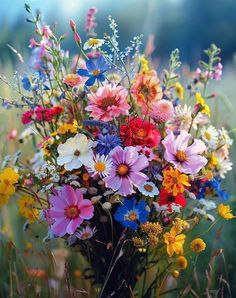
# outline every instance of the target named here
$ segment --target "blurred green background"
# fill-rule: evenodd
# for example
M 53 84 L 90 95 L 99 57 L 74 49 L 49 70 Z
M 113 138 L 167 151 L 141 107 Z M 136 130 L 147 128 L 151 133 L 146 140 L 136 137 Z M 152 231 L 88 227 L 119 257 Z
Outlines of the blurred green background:
M 43 14 L 46 23 L 56 26 L 59 34 L 67 33 L 67 37 L 63 43 L 64 48 L 69 49 L 72 53 L 76 51 L 68 23 L 70 19 L 75 19 L 83 40 L 86 38 L 83 31 L 86 12 L 89 7 L 94 6 L 98 8 L 97 20 L 98 24 L 97 33 L 100 38 L 109 28 L 107 18 L 110 14 L 118 22 L 121 47 L 125 47 L 134 35 L 143 34 L 143 50 L 149 37 L 154 36 L 155 51 L 152 56 L 158 66 L 158 70 L 167 65 L 167 60 L 171 51 L 175 48 L 180 48 L 180 57 L 183 64 L 183 76 L 191 69 L 196 69 L 198 60 L 203 57 L 202 51 L 213 42 L 222 49 L 223 76 L 222 80 L 211 85 L 211 89 L 219 96 L 211 105 L 212 109 L 212 122 L 217 126 L 224 126 L 229 129 L 236 129 L 236 120 L 235 116 L 236 104 L 236 0 L 116 0 L 32 0 L 28 2 L 34 10 L 38 8 Z M 9 44 L 19 51 L 26 61 L 30 54 L 28 46 L 29 40 L 33 35 L 33 26 L 25 21 L 27 15 L 24 9 L 24 1 L 14 0 L 8 1 L 0 0 L 0 75 L 6 76 L 10 81 L 16 68 L 22 70 L 16 56 L 6 45 Z M 9 252 L 7 244 L 10 239 L 16 244 L 18 253 L 24 257 L 24 250 L 28 242 L 32 244 L 42 253 L 39 266 L 45 266 L 45 260 L 48 250 L 57 247 L 63 247 L 62 243 L 55 242 L 45 245 L 38 236 L 37 229 L 24 232 L 22 228 L 24 221 L 14 216 L 16 208 L 13 200 L 10 207 L 2 209 L 0 220 L 1 227 L 1 246 L 0 253 L 2 268 L 7 272 L 1 280 L 1 290 L 0 297 L 4 297 L 4 289 L 9 287 L 10 276 L 9 271 L 14 270 L 6 259 L 5 250 Z M 217 241 L 212 241 L 218 236 L 216 228 L 207 237 L 208 250 L 198 259 L 197 267 L 203 287 L 206 282 L 205 270 L 209 268 L 209 262 L 212 251 L 224 247 L 225 259 L 222 255 L 216 259 L 213 268 L 213 288 L 219 284 L 221 273 L 231 287 L 232 297 L 236 297 L 236 242 L 235 233 L 236 225 L 234 220 L 226 223 Z M 15 140 L 6 142 L 6 134 L 15 128 L 19 130 L 22 128 L 17 113 L 11 110 L 7 112 L 0 108 L 0 126 L 1 156 L 7 152 L 11 154 L 24 147 Z M 228 174 L 224 184 L 231 194 L 230 202 L 236 214 L 236 161 L 233 172 Z M 6 85 L 0 82 L 0 96 L 9 97 L 15 96 Z M 231 160 L 235 160 L 236 135 L 233 131 L 231 135 L 235 140 L 231 154 Z M 27 266 L 36 266 L 35 258 L 22 262 Z M 76 270 L 82 270 L 82 264 L 74 262 L 72 267 Z M 209 224 L 206 222 L 199 227 L 204 231 Z M 50 265 L 50 256 L 46 260 Z M 186 84 L 184 77 L 181 83 Z M 231 297 L 226 293 L 224 297 Z

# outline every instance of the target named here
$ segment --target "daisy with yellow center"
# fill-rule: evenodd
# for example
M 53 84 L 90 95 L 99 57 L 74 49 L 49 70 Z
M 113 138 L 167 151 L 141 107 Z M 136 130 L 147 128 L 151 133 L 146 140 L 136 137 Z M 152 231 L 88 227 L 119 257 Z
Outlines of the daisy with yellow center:
M 182 254 L 183 254 L 183 247 L 185 240 L 186 236 L 184 234 L 180 234 L 178 235 L 174 229 L 171 229 L 170 232 L 166 232 L 164 235 L 164 242 L 166 243 L 167 247 L 167 252 L 170 257 L 175 253 L 179 255 Z
M 85 42 L 84 46 L 84 50 L 92 49 L 96 49 L 100 47 L 104 44 L 104 40 L 103 39 L 99 39 L 91 38 Z
M 205 103 L 205 99 L 202 97 L 201 93 L 197 92 L 195 95 L 196 101 L 196 103 L 200 105 L 201 107 L 201 111 L 202 113 L 208 115 L 206 116 L 210 116 L 210 107 Z
M 179 170 L 172 168 L 174 167 L 169 167 L 169 168 L 164 170 L 163 173 L 163 186 L 167 191 L 168 192 L 173 194 L 173 196 L 177 196 L 179 193 L 183 193 L 186 187 L 190 186 L 189 180 L 187 175 L 186 174 L 182 174 Z
M 193 240 L 190 245 L 191 250 L 195 252 L 195 253 L 199 253 L 203 251 L 204 249 L 205 251 L 206 246 L 205 242 L 200 238 L 197 238 Z
M 236 217 L 235 215 L 233 215 L 232 211 L 229 205 L 225 205 L 222 203 L 218 205 L 217 210 L 218 214 L 223 218 L 227 220 L 230 219 L 232 219 Z
M 1 207 L 7 203 L 11 195 L 14 194 L 16 189 L 15 188 L 14 184 L 15 184 L 18 182 L 19 176 L 17 172 L 13 169 L 9 167 L 7 168 L 5 168 L 0 174 L 0 207 Z
M 88 172 L 92 175 L 93 178 L 96 177 L 100 176 L 101 178 L 109 176 L 110 173 L 112 168 L 112 161 L 108 156 L 102 155 L 96 154 L 98 155 L 94 155 L 92 159 L 89 160 L 87 167 Z M 124 168 L 123 171 L 125 170 Z M 122 169 L 121 170 L 122 172 Z

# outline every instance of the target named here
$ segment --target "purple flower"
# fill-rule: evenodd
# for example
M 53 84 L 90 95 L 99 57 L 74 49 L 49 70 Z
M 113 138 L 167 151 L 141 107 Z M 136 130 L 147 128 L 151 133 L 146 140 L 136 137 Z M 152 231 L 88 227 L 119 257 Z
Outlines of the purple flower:
M 195 174 L 199 172 L 201 168 L 205 166 L 207 162 L 206 158 L 200 155 L 202 153 L 206 150 L 205 144 L 200 140 L 194 139 L 194 141 L 189 147 L 189 141 L 191 137 L 185 130 L 181 130 L 179 135 L 176 138 L 171 130 L 167 130 L 167 135 L 162 142 L 165 148 L 164 156 L 165 160 L 175 165 L 176 168 L 181 172 L 189 174 Z
M 148 177 L 144 173 L 140 172 L 149 165 L 147 158 L 143 155 L 138 154 L 137 148 L 131 146 L 125 147 L 123 150 L 119 145 L 110 152 L 110 156 L 113 162 L 111 173 L 109 177 L 103 178 L 106 183 L 106 187 L 110 188 L 119 193 L 119 194 L 124 196 L 129 195 L 135 192 L 133 188 L 134 186 L 138 187 L 148 180 Z
M 87 220 L 93 217 L 94 208 L 90 200 L 84 199 L 82 192 L 78 189 L 74 190 L 72 186 L 66 185 L 55 191 L 54 195 L 50 197 L 49 201 L 52 206 L 48 211 L 49 216 L 54 222 L 51 227 L 52 232 L 56 235 L 61 237 L 67 233 L 71 235 L 74 233 L 78 226 L 80 226 L 84 220 Z

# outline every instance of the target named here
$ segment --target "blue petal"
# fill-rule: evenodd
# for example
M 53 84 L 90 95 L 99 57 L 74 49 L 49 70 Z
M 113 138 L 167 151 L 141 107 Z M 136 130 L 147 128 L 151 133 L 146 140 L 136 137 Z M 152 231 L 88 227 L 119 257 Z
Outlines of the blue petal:
M 89 72 L 91 72 L 95 70 L 96 69 L 97 69 L 92 59 L 90 59 L 86 61 L 86 66 Z
M 88 71 L 89 70 L 84 69 L 80 69 L 76 72 L 81 76 L 85 76 L 89 77 L 90 75 Z
M 105 81 L 105 79 L 106 79 L 104 75 L 100 73 L 97 77 L 98 80 L 101 81 Z
M 85 82 L 85 85 L 90 86 L 92 86 L 95 82 L 96 78 L 92 76 Z
M 97 63 L 96 61 L 97 68 L 98 68 L 103 72 L 107 70 L 108 69 L 108 65 L 106 61 L 103 56 L 101 56 L 97 58 Z

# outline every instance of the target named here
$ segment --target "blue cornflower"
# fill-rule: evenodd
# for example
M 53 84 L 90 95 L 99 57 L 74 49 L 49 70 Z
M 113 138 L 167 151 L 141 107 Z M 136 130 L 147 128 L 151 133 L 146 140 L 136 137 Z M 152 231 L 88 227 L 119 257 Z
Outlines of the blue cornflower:
M 221 188 L 221 179 L 218 177 L 216 177 L 211 180 L 206 182 L 202 187 L 200 191 L 197 196 L 198 199 L 204 198 L 207 195 L 208 189 L 212 189 L 220 199 L 224 201 L 229 199 L 230 195 L 228 194 L 226 190 L 222 189 Z
M 115 135 L 109 134 L 103 135 L 101 134 L 98 136 L 97 145 L 95 149 L 97 151 L 95 152 L 101 155 L 108 155 L 112 149 L 116 147 L 121 145 L 121 141 L 119 137 Z
M 125 199 L 123 205 L 118 207 L 114 215 L 115 220 L 119 221 L 124 227 L 128 227 L 135 231 L 136 231 L 140 223 L 143 223 L 147 222 L 149 212 L 146 210 L 147 206 L 147 205 L 144 200 L 142 200 L 138 202 L 135 198 L 130 198 L 132 199 Z
M 22 86 L 26 91 L 31 91 L 31 82 L 27 75 L 24 75 L 21 80 Z
M 87 69 L 79 69 L 77 73 L 81 76 L 89 77 L 89 79 L 84 83 L 88 86 L 90 86 L 94 84 L 96 80 L 101 81 L 101 82 L 105 80 L 105 76 L 104 74 L 108 69 L 109 68 L 107 63 L 103 56 L 99 56 L 96 60 L 96 62 L 95 64 L 93 59 L 90 59 L 86 61 L 86 65 Z

